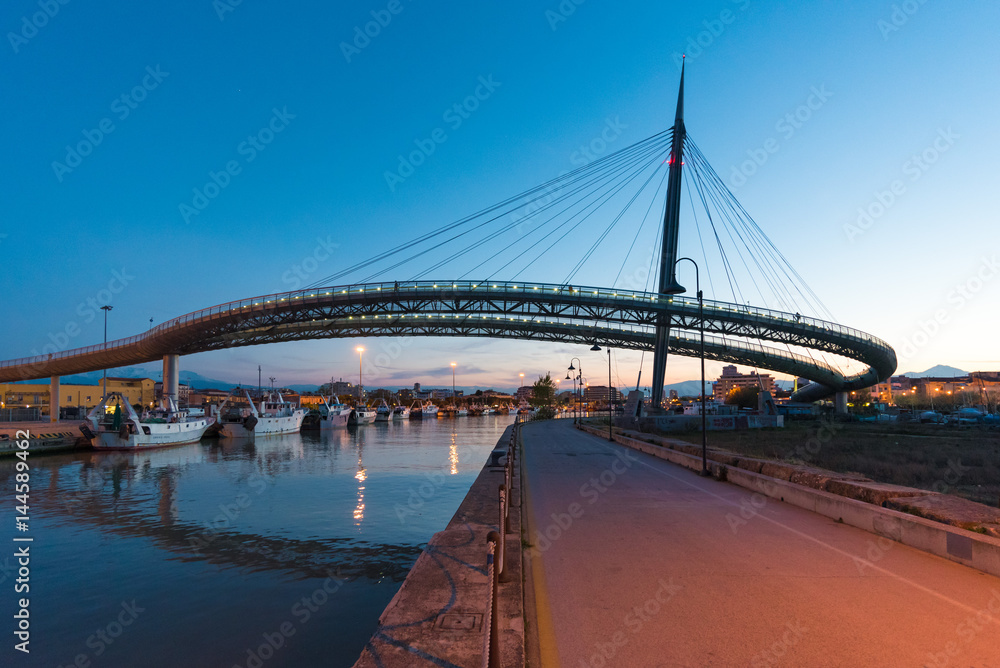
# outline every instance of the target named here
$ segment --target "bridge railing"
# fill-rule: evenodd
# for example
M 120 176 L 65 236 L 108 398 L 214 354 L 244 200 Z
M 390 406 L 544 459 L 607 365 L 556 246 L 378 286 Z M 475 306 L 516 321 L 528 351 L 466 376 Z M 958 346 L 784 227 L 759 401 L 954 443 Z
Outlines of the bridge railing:
M 0 368 L 22 365 L 39 365 L 52 361 L 132 346 L 192 323 L 216 318 L 310 300 L 354 296 L 383 298 L 386 293 L 404 295 L 415 293 L 453 290 L 468 294 L 537 295 L 552 294 L 567 295 L 584 303 L 598 301 L 604 304 L 617 302 L 630 306 L 666 303 L 694 314 L 698 312 L 698 300 L 691 297 L 587 286 L 513 281 L 408 281 L 355 284 L 277 293 L 229 302 L 192 312 L 164 322 L 139 335 L 72 350 L 0 362 Z M 793 323 L 802 327 L 823 330 L 888 351 L 892 348 L 883 341 L 865 332 L 831 322 L 770 309 L 711 300 L 705 300 L 704 305 L 706 319 L 724 312 L 728 319 L 744 314 L 749 318 L 784 324 Z
M 165 330 L 177 325 L 222 314 L 275 304 L 342 295 L 381 296 L 388 293 L 432 292 L 451 289 L 472 292 L 524 294 L 560 294 L 590 300 L 633 302 L 644 304 L 666 303 L 697 310 L 697 298 L 636 291 L 564 284 L 534 283 L 515 281 L 410 281 L 355 284 L 271 294 L 223 304 L 183 315 L 153 328 L 150 333 Z M 705 299 L 704 306 L 707 316 L 712 313 L 743 314 L 782 323 L 793 323 L 804 326 L 828 330 L 873 345 L 889 348 L 888 344 L 868 333 L 833 322 L 772 309 Z

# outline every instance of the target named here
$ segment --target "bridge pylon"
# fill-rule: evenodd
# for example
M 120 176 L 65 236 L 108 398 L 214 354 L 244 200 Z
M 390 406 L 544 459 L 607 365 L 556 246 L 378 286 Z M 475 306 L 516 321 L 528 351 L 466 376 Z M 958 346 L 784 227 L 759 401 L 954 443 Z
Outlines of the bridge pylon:
M 658 292 L 662 295 L 671 295 L 685 292 L 685 288 L 679 284 L 676 278 L 676 269 L 682 181 L 683 151 L 686 132 L 683 117 L 684 87 L 684 63 L 682 67 L 669 162 L 668 183 L 664 216 L 659 275 Z M 655 329 L 651 409 L 655 411 L 659 409 L 662 403 L 671 324 L 669 315 L 664 314 L 658 318 Z

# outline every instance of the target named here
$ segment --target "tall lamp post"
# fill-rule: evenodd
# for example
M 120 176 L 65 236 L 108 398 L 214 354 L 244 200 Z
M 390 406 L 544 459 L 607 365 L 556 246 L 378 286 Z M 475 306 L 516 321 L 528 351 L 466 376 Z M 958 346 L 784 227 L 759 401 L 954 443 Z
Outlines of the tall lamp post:
M 691 262 L 695 269 L 696 275 L 696 287 L 699 311 L 700 352 L 701 362 L 701 383 L 700 392 L 701 396 L 702 440 L 702 469 L 700 475 L 709 476 L 707 465 L 707 426 L 705 384 L 705 359 L 704 334 L 703 294 L 700 288 L 699 268 L 696 262 L 691 258 L 685 257 L 677 260 L 675 266 L 684 260 Z
M 574 375 L 574 389 L 575 399 L 574 424 L 580 422 L 580 397 L 576 396 L 577 380 L 581 381 L 579 388 L 581 395 L 582 393 L 582 363 L 578 357 L 573 357 L 571 360 L 571 364 L 568 368 L 568 371 L 576 371 L 577 369 L 573 364 L 573 359 L 580 365 L 578 373 Z M 566 378 L 570 378 L 569 373 Z
M 363 354 L 366 349 L 362 346 L 358 346 L 356 350 L 359 354 L 359 377 L 358 396 L 359 406 L 363 404 Z
M 455 375 L 457 363 L 455 362 L 451 362 L 450 365 L 453 371 L 453 404 L 456 409 L 456 418 L 457 416 L 457 401 L 455 379 Z
M 609 441 L 614 441 L 613 436 L 612 392 L 611 369 L 611 349 L 609 345 L 607 350 L 608 354 L 608 404 L 609 426 Z M 590 351 L 598 352 L 602 350 L 596 342 Z
M 108 312 L 112 310 L 113 306 L 109 305 L 105 305 L 100 307 L 104 312 L 104 347 L 106 350 L 107 338 L 107 318 Z M 106 384 L 107 374 L 107 370 L 105 367 L 103 374 L 103 393 L 106 398 L 107 395 L 107 388 Z

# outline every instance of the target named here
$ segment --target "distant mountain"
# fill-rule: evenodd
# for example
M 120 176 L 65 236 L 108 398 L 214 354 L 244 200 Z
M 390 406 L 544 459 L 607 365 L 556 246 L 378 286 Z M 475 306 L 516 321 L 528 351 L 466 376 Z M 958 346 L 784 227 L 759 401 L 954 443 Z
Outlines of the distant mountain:
M 179 375 L 181 383 L 186 384 L 195 389 L 204 389 L 209 388 L 229 390 L 239 384 L 208 378 L 191 371 L 181 371 Z M 127 378 L 150 378 L 157 381 L 162 379 L 162 369 L 148 369 L 137 366 L 108 369 L 108 376 Z M 97 371 L 63 377 L 61 383 L 66 384 L 99 385 L 103 376 L 103 371 Z M 304 386 L 314 388 L 316 386 Z
M 669 390 L 676 390 L 679 396 L 700 396 L 699 388 L 700 380 L 691 380 L 672 384 L 665 385 L 665 394 L 669 394 Z M 713 391 L 711 382 L 706 379 L 705 388 L 705 392 L 710 395 Z
M 919 378 L 932 377 L 945 378 L 968 375 L 968 372 L 962 370 L 957 368 L 945 365 L 937 365 L 923 372 L 907 372 L 900 375 L 912 378 Z

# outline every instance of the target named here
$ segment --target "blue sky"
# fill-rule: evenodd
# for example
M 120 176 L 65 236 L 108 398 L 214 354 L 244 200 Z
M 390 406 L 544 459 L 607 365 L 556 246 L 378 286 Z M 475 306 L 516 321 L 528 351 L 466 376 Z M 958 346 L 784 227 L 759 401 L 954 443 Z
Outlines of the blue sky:
M 842 323 L 873 333 L 897 347 L 902 372 L 945 363 L 968 370 L 1000 369 L 995 341 L 1000 274 L 996 207 L 1000 49 L 995 38 L 1000 6 L 992 2 L 763 2 L 748 0 L 687 3 L 598 2 L 481 3 L 445 8 L 419 0 L 325 3 L 181 1 L 162 8 L 106 2 L 16 1 L 0 9 L 2 113 L 7 139 L 0 175 L 6 202 L 0 224 L 2 293 L 9 319 L 0 336 L 3 359 L 30 355 L 51 343 L 62 349 L 99 343 L 104 332 L 92 306 L 110 298 L 109 338 L 128 337 L 164 320 L 217 303 L 296 288 L 295 266 L 316 265 L 308 280 L 318 280 L 383 249 L 525 190 L 576 166 L 580 150 L 612 123 L 617 129 L 608 154 L 671 126 L 682 51 L 688 53 L 686 120 L 689 133 L 742 203 Z M 459 362 L 459 385 L 510 386 L 549 370 L 561 376 L 575 354 L 597 369 L 606 359 L 581 347 L 523 342 L 417 339 L 396 352 L 387 341 L 319 341 L 237 349 L 186 357 L 181 368 L 235 381 L 254 375 L 258 363 L 284 384 L 357 376 L 357 344 L 392 359 L 366 377 L 365 384 L 450 384 L 450 360 Z M 628 244 L 613 238 L 576 280 L 610 285 L 621 266 Z M 440 128 L 447 137 L 413 174 L 389 187 L 385 174 L 398 168 L 398 157 Z M 590 242 L 584 237 L 533 268 L 526 280 L 560 280 Z M 634 384 L 641 355 L 625 351 L 615 355 L 621 384 Z M 667 382 L 695 378 L 697 360 L 671 360 Z M 446 112 L 478 89 L 485 99 L 464 118 Z M 697 240 L 687 223 L 681 234 L 681 251 L 693 253 Z M 354 42 L 358 31 L 379 18 L 377 36 Z M 213 176 L 221 186 L 211 199 L 197 200 Z M 631 255 L 625 273 L 646 263 Z M 67 155 L 83 141 L 85 156 Z M 652 247 L 652 229 L 640 242 Z

